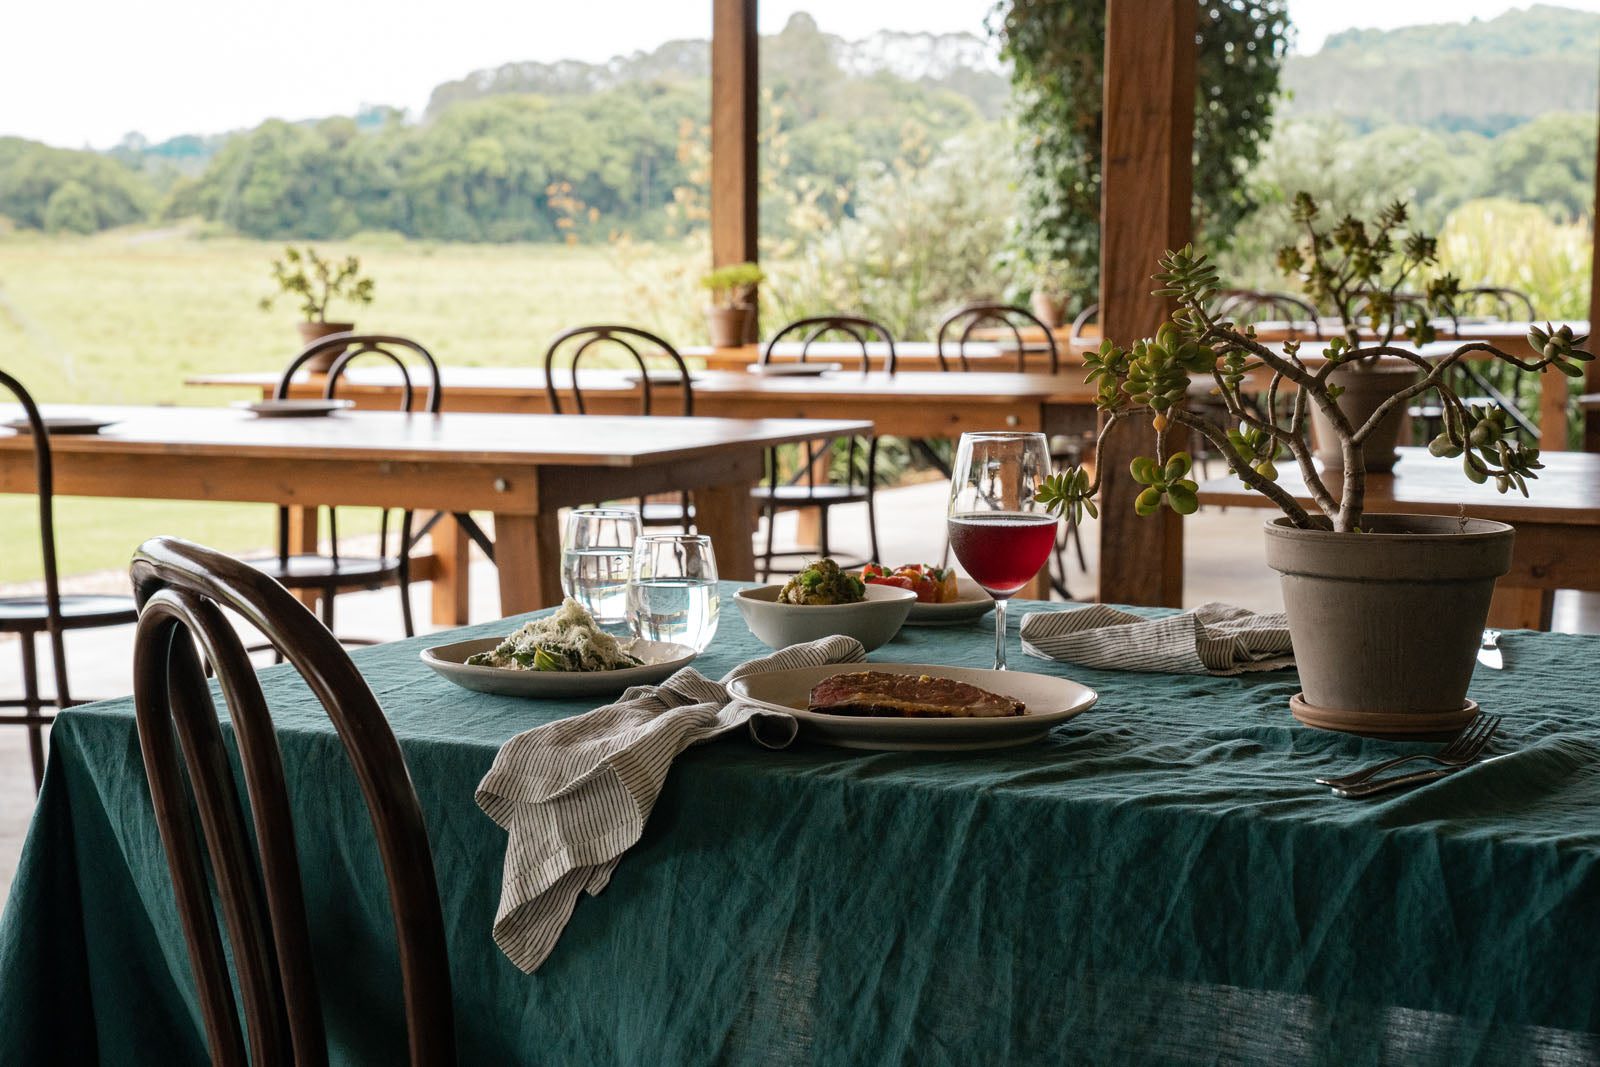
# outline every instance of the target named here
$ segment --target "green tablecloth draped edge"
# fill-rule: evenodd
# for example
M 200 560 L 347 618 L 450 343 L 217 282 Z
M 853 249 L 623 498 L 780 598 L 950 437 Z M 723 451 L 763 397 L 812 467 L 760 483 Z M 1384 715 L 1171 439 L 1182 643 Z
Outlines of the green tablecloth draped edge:
M 505 839 L 471 798 L 501 743 L 522 730 L 590 707 L 466 693 L 430 673 L 416 658 L 425 645 L 507 631 L 501 622 L 354 652 L 399 736 L 428 819 L 448 933 L 462 1063 L 791 1064 L 1524 1062 L 1532 1045 L 1584 1063 L 1600 1059 L 1600 969 L 1592 962 L 1600 936 L 1600 727 L 1593 676 L 1600 638 L 1513 633 L 1505 638 L 1506 672 L 1478 671 L 1472 695 L 1504 718 L 1506 759 L 1387 801 L 1340 801 L 1310 779 L 1392 754 L 1398 746 L 1308 729 L 1289 717 L 1292 670 L 1226 678 L 1103 672 L 1023 658 L 1011 637 L 1015 667 L 1077 678 L 1101 692 L 1099 706 L 1028 748 L 969 754 L 861 753 L 808 744 L 772 753 L 738 736 L 688 751 L 675 766 L 646 830 L 601 897 L 583 899 L 552 958 L 532 977 L 517 972 L 490 940 Z M 0 1063 L 204 1063 L 206 1051 L 187 958 L 146 788 L 129 699 L 72 709 L 53 730 L 49 774 L 0 926 Z M 404 1045 L 391 919 L 365 809 L 324 714 L 286 667 L 262 672 L 287 764 L 335 1062 L 400 1063 Z M 991 618 L 955 628 L 907 628 L 871 659 L 988 667 Z M 712 678 L 762 652 L 723 587 L 721 632 L 697 667 Z

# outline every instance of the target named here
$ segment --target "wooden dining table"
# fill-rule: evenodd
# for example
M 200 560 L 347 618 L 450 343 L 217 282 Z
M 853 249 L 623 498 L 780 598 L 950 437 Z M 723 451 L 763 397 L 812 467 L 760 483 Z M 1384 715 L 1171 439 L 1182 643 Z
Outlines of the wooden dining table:
M 906 371 L 937 371 L 958 366 L 962 346 L 950 339 L 944 346 L 945 361 L 941 364 L 938 345 L 932 341 L 897 341 L 894 346 L 897 370 Z M 763 345 L 751 344 L 737 347 L 686 346 L 678 349 L 681 356 L 701 361 L 708 370 L 743 370 L 760 364 Z M 1014 372 L 1018 369 L 1015 345 L 1003 339 L 968 340 L 964 352 L 972 367 Z M 852 342 L 814 341 L 806 351 L 807 362 L 838 362 L 843 368 L 860 370 L 863 346 Z M 1035 329 L 1031 333 L 1024 331 L 1025 371 L 1050 373 L 1049 348 Z M 1062 368 L 1081 366 L 1081 348 L 1058 336 L 1058 358 Z M 871 369 L 884 369 L 889 345 L 881 342 L 868 342 L 865 347 Z M 804 345 L 781 342 L 773 349 L 773 362 L 796 361 Z
M 751 486 L 761 477 L 764 451 L 773 445 L 872 431 L 870 420 L 742 419 L 470 413 L 453 411 L 435 415 L 389 411 L 349 411 L 318 418 L 260 418 L 238 409 L 51 405 L 45 414 L 108 421 L 100 433 L 51 436 L 56 493 L 66 495 L 255 502 L 288 506 L 312 514 L 321 505 L 375 506 L 419 510 L 492 513 L 502 613 L 509 614 L 556 604 L 561 599 L 559 508 L 656 492 L 686 490 L 692 493 L 700 532 L 711 535 L 724 576 L 753 579 Z M 35 492 L 33 444 L 27 435 L 0 430 L 0 493 Z M 464 541 L 433 571 L 437 608 L 439 588 L 465 613 Z
M 1527 499 L 1514 491 L 1500 495 L 1491 484 L 1474 484 L 1464 477 L 1460 461 L 1437 458 L 1421 448 L 1402 448 L 1393 474 L 1366 476 L 1365 509 L 1377 513 L 1459 514 L 1510 523 L 1516 530 L 1511 571 L 1498 580 L 1489 623 L 1500 628 L 1549 629 L 1555 590 L 1561 589 L 1600 591 L 1600 454 L 1580 452 L 1540 453 L 1545 467 L 1529 485 Z M 1202 482 L 1198 496 L 1203 505 L 1274 508 L 1274 503 L 1230 475 Z M 1313 503 L 1296 465 L 1280 461 L 1278 483 L 1308 507 Z M 1341 487 L 1336 478 L 1328 486 L 1337 497 Z

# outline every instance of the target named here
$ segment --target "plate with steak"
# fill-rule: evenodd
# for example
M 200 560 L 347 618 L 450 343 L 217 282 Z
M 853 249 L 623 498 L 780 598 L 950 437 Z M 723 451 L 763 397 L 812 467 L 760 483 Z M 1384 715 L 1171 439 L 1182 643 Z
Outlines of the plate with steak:
M 729 685 L 735 696 L 793 715 L 803 737 L 845 747 L 875 749 L 944 750 L 995 748 L 1025 744 L 1042 738 L 1051 728 L 1089 709 L 1097 699 L 1095 691 L 1068 679 L 1022 671 L 999 671 L 920 664 L 873 663 L 863 666 L 828 665 L 774 672 L 735 680 Z

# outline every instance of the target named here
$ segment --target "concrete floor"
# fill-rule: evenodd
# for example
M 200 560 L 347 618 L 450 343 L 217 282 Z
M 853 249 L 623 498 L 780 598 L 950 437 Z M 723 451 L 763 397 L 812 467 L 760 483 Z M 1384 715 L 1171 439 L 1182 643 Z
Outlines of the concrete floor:
M 1217 599 L 1259 611 L 1282 610 L 1277 577 L 1264 566 L 1261 528 L 1268 513 L 1258 509 L 1203 509 L 1186 521 L 1184 605 L 1189 607 Z M 888 490 L 879 495 L 880 546 L 886 562 L 936 561 L 943 546 L 946 483 L 939 481 Z M 4 726 L 0 731 L 0 908 L 9 889 L 33 805 L 34 793 L 24 729 Z M 67 653 L 74 694 L 109 697 L 130 692 L 132 626 L 68 634 Z M 338 608 L 339 632 L 392 640 L 402 636 L 395 589 L 341 595 Z M 1564 593 L 1557 600 L 1555 629 L 1577 632 L 1600 632 L 1600 598 Z M 838 509 L 834 521 L 835 550 L 841 554 L 865 552 L 866 543 L 865 509 L 859 506 Z M 472 572 L 472 622 L 491 620 L 500 616 L 493 568 L 480 560 Z M 1085 573 L 1072 564 L 1069 586 L 1077 596 L 1093 596 L 1098 537 L 1092 523 L 1083 531 L 1088 567 Z M 126 575 L 120 571 L 74 577 L 64 582 L 65 591 L 126 593 Z M 14 639 L 0 640 L 0 693 L 21 693 L 20 664 Z M 437 629 L 428 622 L 428 587 L 420 584 L 412 592 L 415 619 L 422 633 Z M 779 540 L 792 528 L 793 516 L 780 517 Z M 38 590 L 0 586 L 0 595 Z M 352 541 L 345 549 L 355 554 L 362 547 Z

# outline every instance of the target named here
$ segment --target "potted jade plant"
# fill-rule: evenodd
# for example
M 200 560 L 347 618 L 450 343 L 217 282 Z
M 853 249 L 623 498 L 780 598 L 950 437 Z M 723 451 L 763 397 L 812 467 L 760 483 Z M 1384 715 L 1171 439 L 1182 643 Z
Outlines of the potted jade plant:
M 298 325 L 303 345 L 308 345 L 329 335 L 353 331 L 355 323 L 347 321 L 329 321 L 326 314 L 330 305 L 337 298 L 368 306 L 374 298 L 374 281 L 361 275 L 358 257 L 350 256 L 339 262 L 323 259 L 311 246 L 301 250 L 286 246 L 283 258 L 272 262 L 271 274 L 280 291 L 259 301 L 263 310 L 270 309 L 276 296 L 289 295 L 299 300 L 303 319 Z M 344 349 L 331 349 L 318 355 L 305 365 L 311 373 L 325 373 Z
M 755 309 L 751 300 L 755 287 L 767 279 L 764 272 L 756 263 L 746 262 L 713 270 L 701 278 L 700 285 L 711 292 L 712 304 L 705 309 L 711 344 L 716 347 L 736 347 L 744 345 L 754 335 L 751 327 Z
M 1540 466 L 1538 450 L 1518 440 L 1501 409 L 1466 405 L 1449 385 L 1447 372 L 1467 355 L 1503 360 L 1527 372 L 1552 368 L 1577 378 L 1590 355 L 1568 328 L 1529 332 L 1536 358 L 1524 360 L 1481 342 L 1465 343 L 1444 357 L 1426 360 L 1408 348 L 1362 343 L 1352 331 L 1330 342 L 1321 361 L 1301 360 L 1295 342 L 1276 350 L 1210 310 L 1219 276 L 1204 256 L 1187 247 L 1162 259 L 1159 294 L 1175 297 L 1179 308 L 1154 337 L 1124 349 L 1107 339 L 1085 360 L 1104 420 L 1093 473 L 1076 466 L 1054 476 L 1040 489 L 1040 499 L 1058 514 L 1093 514 L 1101 477 L 1100 444 L 1126 422 L 1147 418 L 1155 432 L 1155 453 L 1132 461 L 1131 476 L 1144 487 L 1134 506 L 1141 515 L 1165 505 L 1184 515 L 1199 507 L 1187 453 L 1165 451 L 1169 425 L 1203 436 L 1249 488 L 1267 495 L 1284 514 L 1266 524 L 1267 563 L 1279 572 L 1303 692 L 1290 703 L 1297 719 L 1312 725 L 1379 736 L 1428 737 L 1460 728 L 1477 710 L 1465 695 L 1495 582 L 1510 566 L 1513 531 L 1507 524 L 1465 517 L 1364 513 L 1365 446 L 1391 415 L 1425 392 L 1436 392 L 1444 413 L 1443 430 L 1428 447 L 1439 460 L 1459 459 L 1466 479 L 1524 493 Z M 1294 262 L 1329 290 L 1399 281 L 1388 260 L 1402 256 L 1408 277 L 1435 264 L 1435 241 L 1419 233 L 1401 234 L 1405 205 L 1392 205 L 1370 226 L 1348 216 L 1328 233 L 1316 228 L 1316 206 L 1302 193 L 1294 208 L 1309 230 Z M 1356 421 L 1336 403 L 1345 391 L 1334 379 L 1341 369 L 1376 356 L 1408 361 L 1416 377 Z M 1230 421 L 1226 426 L 1182 405 L 1193 373 L 1209 378 Z M 1319 470 L 1306 430 L 1313 411 L 1325 417 L 1343 464 Z M 1297 466 L 1314 506 L 1309 510 L 1278 483 L 1277 461 L 1285 456 Z M 1427 281 L 1426 302 L 1448 309 L 1459 284 L 1447 274 Z M 1258 403 L 1247 398 L 1252 371 L 1270 376 Z M 1426 337 L 1426 321 L 1409 328 Z
M 1067 320 L 1065 311 L 1068 295 L 1062 278 L 1067 273 L 1054 264 L 1047 264 L 1036 271 L 1034 286 L 1029 299 L 1031 309 L 1036 317 L 1047 327 L 1053 329 L 1065 324 Z

